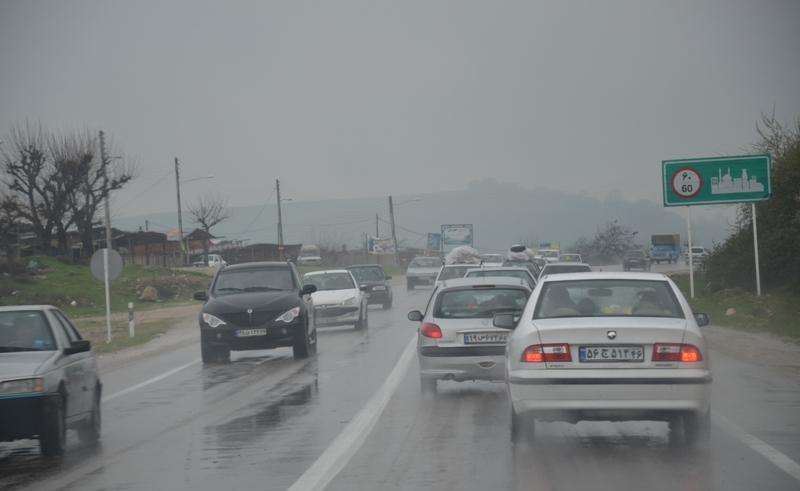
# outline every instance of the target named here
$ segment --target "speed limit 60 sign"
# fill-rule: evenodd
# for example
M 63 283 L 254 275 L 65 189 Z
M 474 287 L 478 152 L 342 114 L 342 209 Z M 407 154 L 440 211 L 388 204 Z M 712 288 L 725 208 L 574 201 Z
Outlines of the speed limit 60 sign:
M 771 193 L 771 159 L 769 155 L 743 156 L 672 160 L 662 161 L 662 181 L 664 206 L 680 206 L 757 201 L 768 199 Z

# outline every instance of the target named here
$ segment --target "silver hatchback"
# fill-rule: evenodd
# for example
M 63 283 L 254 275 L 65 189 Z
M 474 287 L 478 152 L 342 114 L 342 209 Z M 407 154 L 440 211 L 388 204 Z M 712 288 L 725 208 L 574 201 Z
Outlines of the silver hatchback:
M 424 313 L 417 310 L 408 313 L 409 320 L 420 323 L 418 334 L 418 349 L 421 385 L 423 394 L 436 393 L 438 380 L 450 380 L 457 381 L 478 380 L 501 381 L 505 379 L 504 364 L 505 347 L 510 330 L 494 327 L 492 323 L 493 316 L 498 313 L 511 313 L 518 316 L 524 308 L 531 291 L 526 281 L 515 278 L 499 277 L 453 279 L 443 282 L 434 290 Z

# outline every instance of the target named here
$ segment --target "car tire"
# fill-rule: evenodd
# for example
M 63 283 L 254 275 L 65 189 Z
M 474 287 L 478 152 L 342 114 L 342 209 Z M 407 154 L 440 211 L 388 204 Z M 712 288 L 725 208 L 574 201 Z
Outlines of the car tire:
M 93 400 L 92 410 L 90 416 L 85 423 L 78 430 L 79 439 L 85 444 L 90 445 L 96 444 L 100 439 L 102 423 L 101 402 L 101 387 L 98 385 L 95 389 Z
M 430 397 L 435 396 L 437 392 L 437 379 L 433 378 L 420 377 L 421 392 L 423 396 Z
M 360 311 L 360 315 L 354 326 L 355 330 L 362 330 L 368 328 L 368 309 L 365 305 Z
M 51 405 L 44 411 L 40 439 L 39 437 L 41 454 L 49 457 L 62 455 L 66 446 L 66 431 L 65 408 L 65 401 L 63 395 L 59 395 L 54 397 Z
M 311 335 L 308 329 L 308 325 L 307 322 L 302 330 L 302 334 L 296 337 L 293 346 L 293 355 L 294 359 L 303 359 L 308 358 L 312 351 Z
M 526 418 L 516 413 L 512 406 L 511 413 L 511 425 L 510 429 L 512 442 L 516 444 L 533 442 L 535 438 L 535 420 L 531 417 Z
M 683 428 L 685 441 L 688 446 L 705 446 L 709 444 L 710 438 L 710 429 L 711 425 L 710 416 L 710 410 L 703 413 L 692 412 L 683 416 Z

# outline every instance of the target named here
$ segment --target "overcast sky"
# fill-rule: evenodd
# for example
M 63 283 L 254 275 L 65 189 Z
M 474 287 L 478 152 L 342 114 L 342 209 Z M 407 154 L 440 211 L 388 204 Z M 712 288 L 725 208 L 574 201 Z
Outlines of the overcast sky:
M 660 201 L 660 160 L 670 158 L 742 153 L 755 138 L 754 125 L 761 112 L 773 110 L 785 122 L 800 114 L 800 0 L 516 2 L 487 1 L 211 1 L 1 1 L 0 6 L 0 134 L 15 122 L 29 118 L 56 129 L 104 128 L 124 151 L 139 162 L 141 177 L 115 200 L 116 213 L 131 215 L 174 208 L 173 156 L 182 158 L 186 178 L 213 173 L 216 180 L 185 185 L 186 200 L 216 188 L 238 206 L 264 202 L 278 176 L 286 194 L 298 200 L 375 196 L 464 188 L 469 181 L 487 177 L 562 190 L 600 194 L 618 190 L 626 196 Z

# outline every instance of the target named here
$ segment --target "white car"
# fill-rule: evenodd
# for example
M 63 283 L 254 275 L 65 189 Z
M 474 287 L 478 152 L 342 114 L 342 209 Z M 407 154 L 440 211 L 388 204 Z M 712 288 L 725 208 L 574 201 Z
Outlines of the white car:
M 485 267 L 469 269 L 464 277 L 467 278 L 476 278 L 481 277 L 485 278 L 490 277 L 510 277 L 517 278 L 526 282 L 531 289 L 535 288 L 536 280 L 528 268 L 522 266 L 516 267 Z
M 477 264 L 449 264 L 441 267 L 435 281 L 435 286 L 440 286 L 445 281 L 464 277 L 468 270 L 481 267 Z
M 481 254 L 480 256 L 481 264 L 484 266 L 502 266 L 506 258 L 501 254 Z
M 512 406 L 511 430 L 512 440 L 533 439 L 535 420 L 576 422 L 583 420 L 660 420 L 669 422 L 671 439 L 682 435 L 688 444 L 704 442 L 709 439 L 711 374 L 708 346 L 699 327 L 709 324 L 708 315 L 693 313 L 682 293 L 670 279 L 663 274 L 647 273 L 596 272 L 546 276 L 541 279 L 529 300 L 518 325 L 512 315 L 497 314 L 494 319 L 494 327 L 514 329 L 508 341 L 506 361 L 507 384 Z
M 306 273 L 303 277 L 304 285 L 312 284 L 318 289 L 311 294 L 314 307 L 314 320 L 316 326 L 333 326 L 352 325 L 357 329 L 364 329 L 368 327 L 368 310 L 367 306 L 368 298 L 364 291 L 366 287 L 359 286 L 351 272 L 347 270 L 329 270 Z
M 425 257 L 421 256 L 415 258 L 410 262 L 406 271 L 407 290 L 412 290 L 419 285 L 432 285 L 434 284 L 442 265 L 442 260 L 437 257 Z
M 560 255 L 560 251 L 556 249 L 539 249 L 536 256 L 541 258 L 547 262 L 558 262 Z
M 539 276 L 541 278 L 547 275 L 585 272 L 591 272 L 592 270 L 590 264 L 569 262 L 548 262 L 542 269 Z
M 518 316 L 526 304 L 531 291 L 526 282 L 515 278 L 468 278 L 448 280 L 434 291 L 425 313 L 411 310 L 408 315 L 409 320 L 421 323 L 418 332 L 418 349 L 422 394 L 436 393 L 438 380 L 451 380 L 456 381 L 479 380 L 501 381 L 505 378 L 504 367 L 505 346 L 509 330 L 492 326 L 493 315 L 502 312 Z
M 218 254 L 208 254 L 208 259 L 207 261 L 202 258 L 199 260 L 193 263 L 193 266 L 198 267 L 202 267 L 217 268 L 227 266 L 227 262 Z

